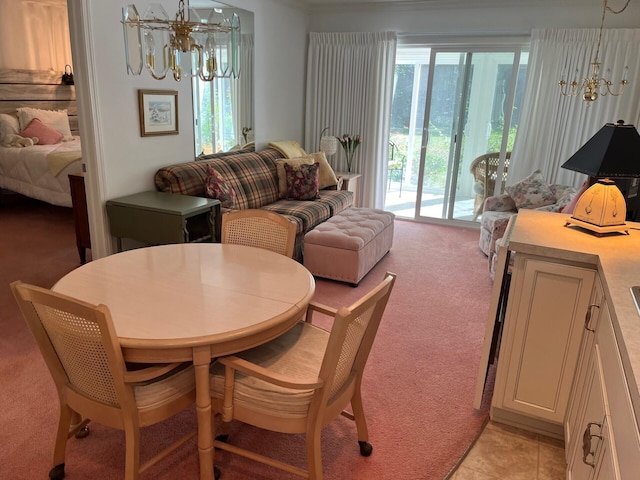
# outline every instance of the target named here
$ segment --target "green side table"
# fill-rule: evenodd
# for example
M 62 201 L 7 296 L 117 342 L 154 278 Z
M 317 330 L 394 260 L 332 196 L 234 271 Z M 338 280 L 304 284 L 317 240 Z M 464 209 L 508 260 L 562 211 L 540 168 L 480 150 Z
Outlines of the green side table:
M 111 235 L 117 238 L 117 250 L 122 252 L 122 238 L 130 238 L 149 245 L 157 245 L 173 243 L 204 242 L 219 242 L 221 229 L 221 207 L 220 200 L 154 191 L 147 191 L 106 201 L 106 206 Z

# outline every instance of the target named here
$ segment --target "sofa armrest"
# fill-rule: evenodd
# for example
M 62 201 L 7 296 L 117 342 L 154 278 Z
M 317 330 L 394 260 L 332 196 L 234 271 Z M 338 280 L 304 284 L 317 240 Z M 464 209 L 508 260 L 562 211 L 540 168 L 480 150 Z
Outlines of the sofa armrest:
M 513 200 L 510 196 L 506 194 L 501 194 L 503 195 L 491 196 L 486 198 L 483 205 L 483 212 L 487 211 L 508 212 L 517 212 L 516 206 Z

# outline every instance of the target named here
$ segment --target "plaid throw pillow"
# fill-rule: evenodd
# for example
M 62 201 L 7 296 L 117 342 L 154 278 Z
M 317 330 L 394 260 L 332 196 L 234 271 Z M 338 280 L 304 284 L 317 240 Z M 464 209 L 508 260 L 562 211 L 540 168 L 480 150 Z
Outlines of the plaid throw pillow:
M 318 190 L 319 180 L 319 162 L 312 165 L 301 164 L 299 165 L 290 165 L 285 162 L 284 167 L 286 175 L 287 187 L 287 200 L 314 200 L 319 198 Z
M 235 201 L 235 192 L 232 187 L 228 185 L 222 176 L 214 169 L 209 165 L 207 165 L 207 176 L 205 180 L 205 195 L 209 198 L 217 199 L 220 201 L 223 208 L 233 208 Z

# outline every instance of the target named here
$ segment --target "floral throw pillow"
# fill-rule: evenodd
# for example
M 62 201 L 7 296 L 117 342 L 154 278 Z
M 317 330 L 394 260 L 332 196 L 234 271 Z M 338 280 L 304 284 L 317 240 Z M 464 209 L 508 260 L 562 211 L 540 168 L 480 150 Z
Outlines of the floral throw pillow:
M 311 165 L 315 162 L 313 156 L 306 156 L 290 159 L 282 159 L 276 160 L 276 167 L 278 176 L 279 184 L 279 198 L 283 199 L 287 197 L 287 178 L 286 173 L 284 168 L 284 164 L 295 165 L 306 164 Z
M 289 200 L 314 200 L 319 198 L 318 190 L 319 180 L 319 163 L 315 163 L 311 165 L 302 164 L 298 165 L 290 165 L 285 162 L 284 167 L 286 175 L 287 187 L 287 194 L 286 198 Z
M 228 185 L 222 176 L 214 169 L 209 165 L 207 165 L 207 176 L 205 180 L 205 195 L 209 198 L 218 199 L 221 203 L 221 207 L 230 209 L 233 208 L 235 201 L 235 192 L 232 187 Z
M 548 205 L 554 204 L 556 200 L 553 192 L 545 181 L 540 170 L 537 170 L 530 175 L 516 184 L 505 188 L 506 192 L 513 200 L 518 209 L 523 208 L 532 209 Z

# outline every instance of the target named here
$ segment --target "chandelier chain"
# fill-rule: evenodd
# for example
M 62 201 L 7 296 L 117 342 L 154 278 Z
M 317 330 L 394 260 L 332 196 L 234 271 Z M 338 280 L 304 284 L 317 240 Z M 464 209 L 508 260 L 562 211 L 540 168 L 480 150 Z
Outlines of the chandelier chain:
M 606 9 L 614 14 L 618 14 L 623 12 L 626 9 L 630 2 L 630 0 L 627 0 L 624 6 L 619 10 L 617 10 L 617 11 L 608 6 L 608 0 L 605 0 L 605 5 Z
M 628 6 L 631 0 L 627 0 L 624 6 L 620 10 L 615 10 L 608 5 L 608 0 L 604 0 L 604 6 L 601 19 L 601 23 L 599 33 L 595 58 L 595 61 L 598 62 L 599 60 L 599 54 L 604 24 L 606 13 L 608 11 L 614 14 L 619 14 L 623 12 Z
M 176 14 L 176 21 L 183 22 L 184 22 L 185 18 L 184 11 L 185 7 L 184 0 L 179 0 L 178 8 L 178 12 Z
M 591 75 L 584 78 L 579 81 L 577 79 L 570 81 L 561 80 L 558 82 L 560 87 L 560 93 L 565 96 L 575 96 L 579 94 L 582 89 L 582 97 L 584 101 L 593 102 L 601 95 L 619 96 L 623 91 L 628 82 L 626 76 L 628 67 L 625 66 L 623 77 L 619 84 L 621 88 L 617 92 L 612 89 L 614 83 L 608 79 L 599 76 L 599 72 L 601 65 L 599 58 L 605 18 L 607 11 L 616 14 L 622 13 L 628 6 L 631 0 L 626 0 L 624 6 L 618 10 L 611 8 L 608 4 L 609 0 L 603 0 L 603 7 L 595 55 L 593 62 L 591 62 Z

